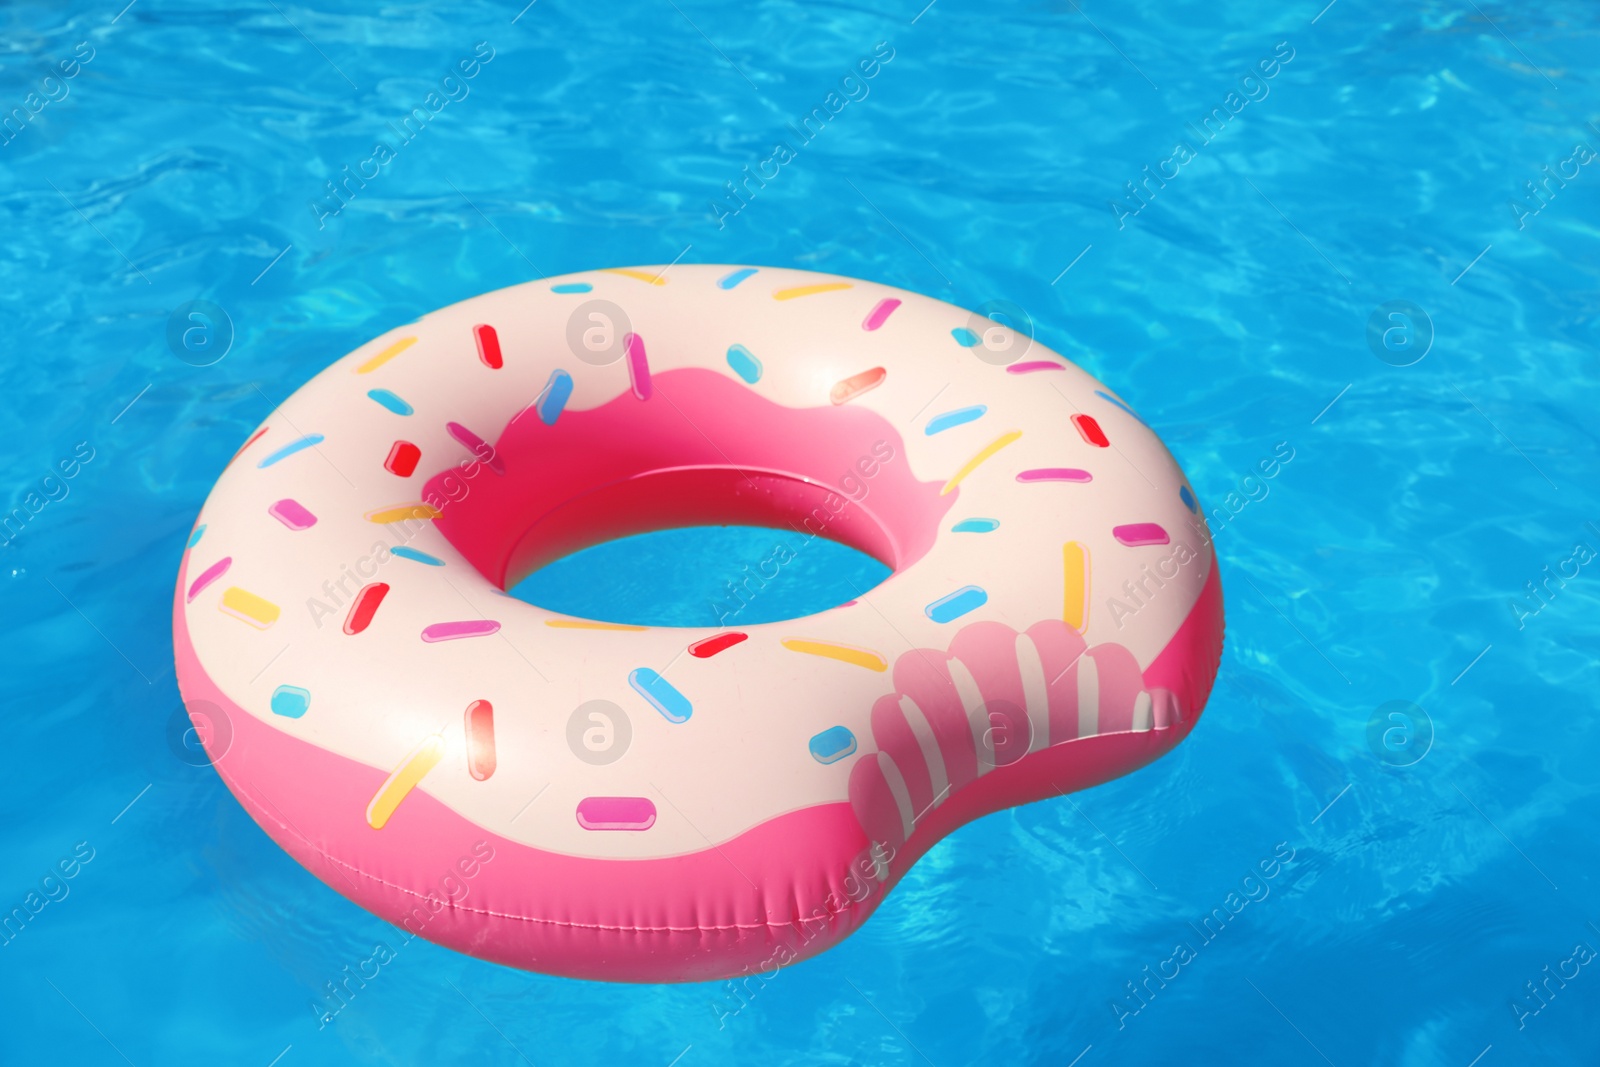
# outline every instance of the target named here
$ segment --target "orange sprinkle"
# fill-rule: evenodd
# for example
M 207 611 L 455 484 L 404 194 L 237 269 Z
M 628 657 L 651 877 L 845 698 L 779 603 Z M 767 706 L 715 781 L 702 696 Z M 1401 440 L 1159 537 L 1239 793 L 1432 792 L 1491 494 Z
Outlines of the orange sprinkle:
M 880 385 L 886 379 L 886 370 L 882 367 L 877 367 L 854 375 L 835 384 L 830 391 L 831 402 L 837 406 L 845 403 L 857 396 Z

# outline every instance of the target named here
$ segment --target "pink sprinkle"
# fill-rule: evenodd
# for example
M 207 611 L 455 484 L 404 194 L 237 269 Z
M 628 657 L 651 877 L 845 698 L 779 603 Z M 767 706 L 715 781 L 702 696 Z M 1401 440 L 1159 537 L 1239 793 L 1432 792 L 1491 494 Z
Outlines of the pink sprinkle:
M 867 331 L 876 331 L 902 303 L 898 298 L 886 298 L 878 303 L 871 311 L 862 324 L 862 328 Z
M 579 802 L 576 811 L 577 823 L 584 829 L 593 831 L 614 830 L 642 831 L 650 828 L 656 820 L 657 812 L 653 803 L 649 798 L 635 797 L 588 797 Z
M 640 400 L 648 400 L 652 394 L 650 375 L 643 339 L 636 334 L 631 332 L 626 335 L 624 340 L 627 356 L 628 367 L 633 394 Z
M 268 513 L 291 530 L 298 531 L 306 529 L 316 524 L 317 518 L 294 499 L 282 499 L 268 507 Z
M 1169 544 L 1169 535 L 1161 525 L 1154 523 L 1136 523 L 1113 527 L 1113 535 L 1120 543 L 1130 546 L 1159 545 Z
M 1065 364 L 1052 361 L 1029 361 L 1012 364 L 1007 367 L 1007 372 L 1013 374 L 1022 374 L 1045 370 L 1066 370 Z
M 471 451 L 497 474 L 503 475 L 505 471 L 504 465 L 492 447 L 474 433 L 458 423 L 448 422 L 446 427 L 447 431 L 452 437 Z
M 422 631 L 421 637 L 424 642 L 432 643 L 465 638 L 492 635 L 500 630 L 500 622 L 489 620 L 469 620 L 463 621 L 431 624 Z
M 1085 470 L 1069 468 L 1040 468 L 1019 472 L 1016 476 L 1017 482 L 1050 481 L 1063 481 L 1079 483 L 1086 483 L 1092 481 L 1092 474 Z
M 187 602 L 192 603 L 198 595 L 202 591 L 225 573 L 231 565 L 231 557 L 224 557 L 205 570 L 191 585 L 187 595 Z

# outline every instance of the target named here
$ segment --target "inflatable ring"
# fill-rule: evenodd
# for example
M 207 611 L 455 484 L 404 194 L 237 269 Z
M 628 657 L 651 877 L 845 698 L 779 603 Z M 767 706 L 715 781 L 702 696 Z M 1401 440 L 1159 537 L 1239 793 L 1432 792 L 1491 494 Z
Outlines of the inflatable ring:
M 593 271 L 504 289 L 439 310 L 356 349 L 291 395 L 248 439 L 217 480 L 182 556 L 173 636 L 181 691 L 221 778 L 268 835 L 327 884 L 391 923 L 468 954 L 537 971 L 614 981 L 698 980 L 765 971 L 824 950 L 857 929 L 922 853 L 963 824 L 988 812 L 1105 782 L 1162 756 L 1195 726 L 1220 664 L 1223 616 L 1216 561 L 1192 489 L 1155 433 L 1111 391 L 1027 334 L 923 295 L 848 278 L 784 269 L 684 266 Z M 669 527 L 738 523 L 786 530 L 846 543 L 890 565 L 894 574 L 853 601 L 809 617 L 747 626 L 739 611 L 785 563 L 784 552 L 728 566 L 741 579 L 702 627 L 673 628 L 562 616 L 504 592 L 540 565 L 599 540 Z

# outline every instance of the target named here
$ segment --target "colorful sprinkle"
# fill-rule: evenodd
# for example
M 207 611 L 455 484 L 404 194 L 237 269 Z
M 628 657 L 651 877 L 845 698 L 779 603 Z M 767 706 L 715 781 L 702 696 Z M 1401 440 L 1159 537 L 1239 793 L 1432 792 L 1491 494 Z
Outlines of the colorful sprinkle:
M 576 820 L 583 829 L 591 831 L 644 831 L 653 826 L 657 817 L 657 811 L 652 801 L 641 797 L 587 797 L 579 802 L 576 809 Z
M 639 668 L 630 672 L 628 679 L 629 685 L 671 722 L 680 723 L 687 721 L 692 713 L 692 706 L 689 700 L 657 672 L 648 668 Z
M 1081 633 L 1087 625 L 1090 601 L 1090 560 L 1088 547 L 1078 542 L 1066 542 L 1063 547 L 1063 620 Z
M 493 448 L 477 435 L 459 423 L 447 422 L 446 428 L 450 436 L 473 452 L 475 456 L 497 474 L 503 475 L 505 471 L 503 462 Z
M 372 523 L 387 524 L 412 519 L 436 519 L 442 514 L 437 508 L 421 503 L 414 503 L 383 508 L 368 512 L 363 516 Z
M 727 352 L 727 361 L 732 369 L 747 383 L 754 384 L 760 379 L 763 370 L 761 362 L 744 346 L 739 343 L 730 346 Z
M 1100 390 L 1096 390 L 1095 394 L 1111 403 L 1142 423 L 1145 421 L 1124 403 L 1111 395 Z
M 390 588 L 386 583 L 370 583 L 360 589 L 351 604 L 342 631 L 348 635 L 357 635 L 367 629 Z
M 1109 446 L 1109 442 L 1103 431 L 1096 420 L 1091 416 L 1084 414 L 1073 414 L 1071 420 L 1084 440 L 1093 446 L 1103 448 Z
M 441 760 L 446 750 L 444 738 L 437 734 L 426 737 L 390 774 L 369 803 L 366 813 L 367 823 L 375 830 L 381 830 L 404 799 Z
M 1115 538 L 1121 543 L 1129 546 L 1162 545 L 1170 543 L 1169 535 L 1161 525 L 1154 523 L 1138 523 L 1115 526 L 1112 532 Z
M 368 391 L 367 396 L 388 410 L 399 415 L 408 416 L 414 413 L 414 408 L 395 393 L 387 389 L 374 389 Z
M 1010 431 L 1001 435 L 978 451 L 941 489 L 940 495 L 946 495 L 954 489 L 968 476 L 983 463 L 1003 448 L 1019 439 L 1022 435 L 1020 431 Z
M 229 461 L 229 465 L 252 444 L 261 437 L 268 432 L 269 427 L 263 427 L 255 432 L 234 454 Z
M 747 640 L 748 634 L 741 632 L 725 632 L 695 642 L 688 646 L 687 651 L 693 656 L 700 658 L 709 658 L 724 650 Z
M 717 281 L 717 285 L 724 290 L 730 290 L 758 272 L 758 268 L 742 268 L 732 272 Z
M 979 340 L 978 336 L 972 330 L 962 327 L 958 327 L 951 331 L 953 338 L 961 345 L 965 347 L 972 347 L 978 344 Z
M 310 692 L 304 688 L 288 685 L 281 685 L 273 692 L 270 702 L 270 708 L 273 713 L 284 717 L 293 718 L 303 717 L 309 708 Z
M 925 434 L 930 436 L 951 428 L 971 422 L 983 416 L 987 411 L 986 405 L 975 405 L 954 410 L 937 415 L 930 419 L 925 428 Z
M 559 294 L 573 294 L 590 292 L 593 288 L 591 284 L 587 283 L 565 283 L 551 286 L 551 292 Z
M 1092 474 L 1085 470 L 1070 468 L 1038 468 L 1019 472 L 1016 476 L 1017 482 L 1054 481 L 1064 481 L 1078 483 L 1086 483 L 1092 481 Z
M 436 643 L 451 640 L 491 635 L 500 631 L 501 625 L 498 621 L 488 620 L 468 620 L 433 624 L 424 628 L 420 637 L 426 643 Z
M 998 520 L 987 518 L 973 518 L 960 521 L 950 529 L 954 532 L 985 533 L 995 530 L 1000 524 Z
M 444 561 L 431 555 L 406 546 L 399 546 L 390 550 L 393 555 L 406 559 L 432 566 L 444 566 Z
M 386 470 L 402 478 L 409 477 L 413 474 L 421 456 L 420 449 L 413 443 L 397 440 L 393 444 L 383 465 Z
M 480 360 L 491 369 L 499 369 L 503 367 L 503 357 L 497 332 L 493 326 L 480 324 L 473 327 L 473 331 L 476 341 Z
M 831 727 L 815 735 L 810 739 L 809 746 L 810 753 L 816 761 L 824 765 L 833 763 L 854 753 L 857 749 L 857 741 L 853 733 L 846 727 L 840 725 Z
M 876 331 L 902 303 L 898 298 L 885 298 L 876 304 L 862 323 L 863 331 Z
M 605 268 L 606 272 L 619 274 L 657 286 L 662 286 L 667 283 L 663 273 L 652 275 L 646 272 L 627 268 Z
M 854 286 L 849 283 L 823 283 L 789 288 L 775 291 L 773 295 L 774 299 L 782 301 L 826 292 L 850 289 Z
M 497 763 L 494 729 L 493 708 L 489 700 L 474 700 L 466 709 L 465 716 L 466 748 L 469 773 L 478 781 L 487 780 L 494 773 Z
M 552 372 L 542 393 L 535 403 L 534 407 L 542 422 L 552 426 L 556 421 L 573 391 L 573 379 L 569 373 L 559 368 Z
M 925 607 L 925 614 L 936 623 L 947 623 L 968 613 L 985 604 L 989 598 L 983 589 L 974 585 L 969 585 L 931 603 Z
M 295 500 L 286 498 L 276 502 L 268 507 L 268 514 L 293 531 L 301 531 L 317 524 L 317 517 Z
M 871 650 L 838 644 L 798 638 L 786 638 L 781 641 L 782 646 L 795 652 L 829 658 L 879 672 L 887 670 L 887 663 L 883 656 Z
M 1066 364 L 1054 361 L 1027 361 L 1010 364 L 1006 367 L 1007 373 L 1016 374 L 1023 374 L 1049 370 L 1066 370 Z
M 234 585 L 223 592 L 219 607 L 221 611 L 261 629 L 269 628 L 280 616 L 280 609 L 278 605 Z
M 200 593 L 228 570 L 231 564 L 231 557 L 224 557 L 202 572 L 191 585 L 188 592 L 186 602 L 192 603 Z
M 419 339 L 415 336 L 404 338 L 395 342 L 361 364 L 356 369 L 356 373 L 363 374 L 371 372 L 401 353 L 414 344 Z
M 877 367 L 854 375 L 835 384 L 830 391 L 830 400 L 835 405 L 842 405 L 855 397 L 880 385 L 886 379 L 886 370 L 881 367 Z
M 632 631 L 645 631 L 649 627 L 627 624 L 619 624 L 577 619 L 545 619 L 545 625 L 554 628 L 598 630 Z
M 192 533 L 186 545 L 186 550 L 194 547 L 200 540 L 207 528 L 207 524 L 200 524 Z
M 1182 501 L 1191 513 L 1197 512 L 1197 502 L 1188 487 L 1185 485 L 1180 487 L 1179 494 Z
M 630 332 L 624 338 L 630 382 L 633 393 L 639 400 L 648 400 L 652 394 L 651 381 L 644 343 L 640 336 Z
M 258 468 L 263 469 L 271 466 L 282 460 L 303 450 L 319 444 L 324 440 L 324 436 L 320 434 L 311 434 L 302 437 L 269 455 L 258 463 Z

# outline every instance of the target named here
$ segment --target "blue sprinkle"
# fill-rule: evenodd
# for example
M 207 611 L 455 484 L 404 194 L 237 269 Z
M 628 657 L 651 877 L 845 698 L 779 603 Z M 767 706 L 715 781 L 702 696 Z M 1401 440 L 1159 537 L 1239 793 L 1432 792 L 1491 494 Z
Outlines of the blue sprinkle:
M 307 689 L 289 685 L 280 685 L 272 694 L 270 706 L 272 712 L 278 715 L 291 718 L 300 718 L 308 711 L 311 696 Z
M 592 290 L 592 285 L 588 283 L 568 283 L 552 286 L 551 292 L 562 294 L 586 293 Z
M 368 391 L 368 397 L 395 414 L 406 416 L 413 414 L 414 410 L 412 406 L 390 390 L 381 388 Z
M 294 441 L 268 456 L 258 463 L 258 468 L 266 468 L 296 453 L 321 443 L 325 438 L 320 434 L 311 434 Z
M 826 729 L 811 738 L 809 744 L 810 754 L 820 763 L 826 765 L 847 757 L 857 750 L 857 742 L 853 733 L 847 728 L 841 725 Z
M 688 699 L 657 672 L 648 668 L 638 668 L 629 673 L 628 683 L 670 722 L 679 723 L 687 721 L 692 713 L 692 705 Z
M 985 590 L 973 585 L 969 585 L 931 603 L 925 607 L 925 614 L 936 623 L 947 623 L 968 613 L 985 604 L 988 598 Z
M 943 413 L 930 419 L 925 428 L 925 434 L 930 436 L 943 431 L 975 420 L 983 416 L 987 410 L 986 405 L 976 405 Z
M 1180 498 L 1187 508 L 1192 513 L 1197 512 L 1197 504 L 1191 492 L 1187 486 L 1180 486 Z
M 963 346 L 968 347 L 972 347 L 978 344 L 979 339 L 977 335 L 970 330 L 963 327 L 959 327 L 952 330 L 952 335 L 957 342 Z
M 763 368 L 760 360 L 751 354 L 745 346 L 738 344 L 734 344 L 727 350 L 727 360 L 730 366 L 747 383 L 754 384 L 761 378 Z
M 444 566 L 444 561 L 436 557 L 412 548 L 401 546 L 390 549 L 393 555 L 432 566 Z
M 1121 401 L 1100 390 L 1095 390 L 1096 395 L 1110 402 L 1143 424 L 1145 422 L 1134 411 Z
M 757 268 L 742 268 L 732 272 L 718 281 L 718 286 L 725 290 L 731 289 L 759 271 Z
M 536 410 L 541 420 L 547 425 L 553 425 L 563 409 L 573 390 L 573 379 L 565 370 L 557 369 L 552 372 L 543 392 L 536 402 Z
M 195 529 L 187 543 L 186 549 L 194 547 L 199 541 L 207 528 L 207 524 L 202 524 Z
M 951 528 L 953 532 L 965 532 L 982 533 L 991 532 L 999 526 L 998 520 L 987 518 L 974 518 L 961 521 Z

